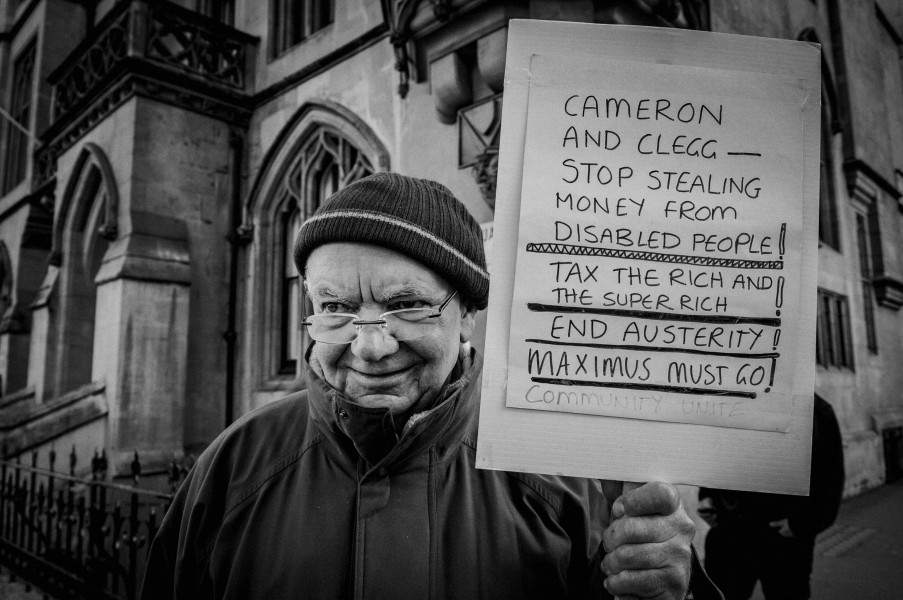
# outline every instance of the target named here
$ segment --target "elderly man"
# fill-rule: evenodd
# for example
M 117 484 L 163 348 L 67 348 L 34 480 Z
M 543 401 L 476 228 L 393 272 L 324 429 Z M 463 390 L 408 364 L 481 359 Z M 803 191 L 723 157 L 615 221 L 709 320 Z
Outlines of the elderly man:
M 314 310 L 304 323 L 313 342 L 306 354 L 306 390 L 253 411 L 230 427 L 206 450 L 180 490 L 152 546 L 142 598 L 199 598 L 524 599 L 626 597 L 681 599 L 687 594 L 692 570 L 695 598 L 719 597 L 690 554 L 694 529 L 672 485 L 648 484 L 617 498 L 621 484 L 571 478 L 480 470 L 474 467 L 481 358 L 470 346 L 477 311 L 486 308 L 489 284 L 479 227 L 463 205 L 440 183 L 380 172 L 336 192 L 300 229 L 294 257 Z

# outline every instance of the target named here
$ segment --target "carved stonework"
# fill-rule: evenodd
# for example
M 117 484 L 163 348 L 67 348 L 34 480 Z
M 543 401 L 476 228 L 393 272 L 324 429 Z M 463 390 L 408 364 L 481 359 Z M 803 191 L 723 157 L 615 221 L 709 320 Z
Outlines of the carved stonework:
M 414 63 L 412 58 L 413 54 L 411 46 L 414 33 L 411 29 L 411 23 L 416 14 L 419 6 L 427 0 L 383 0 L 382 4 L 385 18 L 390 30 L 390 39 L 395 55 L 395 69 L 399 75 L 399 82 L 397 90 L 400 97 L 405 98 L 409 89 L 409 82 Z M 444 23 L 450 20 L 452 15 L 451 0 L 429 0 L 432 10 L 433 18 L 440 23 Z
M 122 62 L 128 55 L 129 37 L 129 25 L 132 12 L 127 11 L 112 19 L 103 32 L 96 36 L 92 45 L 83 49 L 76 60 L 68 65 L 59 79 L 54 82 L 53 93 L 53 120 L 58 119 L 94 93 L 96 89 L 113 70 L 115 66 Z
M 181 70 L 239 90 L 244 89 L 245 77 L 244 67 L 247 45 L 244 41 L 230 37 L 206 24 L 186 20 L 163 10 L 152 10 L 145 56 L 149 59 L 163 63 Z
M 450 0 L 430 0 L 435 18 L 440 22 L 445 22 L 449 20 L 451 12 Z
M 252 77 L 246 72 L 249 52 L 258 39 L 169 3 L 164 6 L 146 0 L 119 3 L 97 27 L 97 33 L 70 56 L 48 79 L 53 86 L 53 122 L 42 137 L 43 144 L 35 154 L 34 182 L 36 189 L 55 177 L 56 157 L 136 93 L 238 125 L 246 125 L 250 117 L 250 90 L 245 89 Z
M 406 37 L 395 34 L 390 35 L 390 43 L 392 44 L 395 57 L 394 69 L 399 73 L 399 82 L 397 88 L 397 92 L 401 98 L 405 98 L 409 90 L 410 68 L 412 61 L 409 57 L 407 45 L 408 41 Z
M 659 26 L 703 30 L 710 30 L 710 25 L 708 0 L 609 0 L 599 13 L 600 17 L 599 22 L 651 26 Z
M 477 161 L 473 166 L 473 171 L 474 177 L 480 188 L 483 198 L 489 207 L 494 210 L 495 204 L 496 187 L 498 168 L 498 146 L 490 148 L 487 148 L 485 152 L 478 157 Z
M 883 276 L 874 279 L 872 283 L 874 287 L 877 300 L 880 306 L 896 311 L 903 307 L 903 281 L 889 276 Z
M 490 207 L 494 209 L 500 135 L 502 100 L 502 94 L 497 94 L 458 111 L 459 168 L 471 167 L 475 179 L 479 186 L 484 199 Z
M 118 229 L 116 223 L 103 223 L 98 227 L 97 234 L 102 238 L 108 241 L 113 241 L 117 239 L 118 233 Z
M 56 173 L 56 157 L 70 147 L 79 139 L 122 104 L 134 95 L 136 86 L 135 79 L 126 78 L 119 81 L 91 104 L 76 114 L 67 122 L 60 122 L 54 125 L 65 125 L 65 127 L 52 127 L 45 135 L 45 141 L 36 153 L 36 160 L 40 167 L 34 171 L 34 185 L 36 189 L 50 185 Z

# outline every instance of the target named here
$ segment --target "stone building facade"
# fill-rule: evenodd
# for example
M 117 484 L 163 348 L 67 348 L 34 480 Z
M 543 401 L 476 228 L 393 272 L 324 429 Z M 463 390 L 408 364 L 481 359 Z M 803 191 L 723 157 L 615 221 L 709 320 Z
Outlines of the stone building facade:
M 234 418 L 305 384 L 297 364 L 305 341 L 299 329 L 299 282 L 289 252 L 296 227 L 333 191 L 371 172 L 389 170 L 436 179 L 449 187 L 484 225 L 490 251 L 508 19 L 525 18 L 680 27 L 818 42 L 823 47 L 823 121 L 817 390 L 836 408 L 845 438 L 849 495 L 901 473 L 903 314 L 903 6 L 894 0 L 401 0 L 179 0 L 0 0 L 0 428 L 8 453 L 75 446 L 83 457 L 104 448 L 114 475 L 128 473 L 134 451 L 140 452 L 145 471 L 163 470 L 169 461 L 197 453 Z

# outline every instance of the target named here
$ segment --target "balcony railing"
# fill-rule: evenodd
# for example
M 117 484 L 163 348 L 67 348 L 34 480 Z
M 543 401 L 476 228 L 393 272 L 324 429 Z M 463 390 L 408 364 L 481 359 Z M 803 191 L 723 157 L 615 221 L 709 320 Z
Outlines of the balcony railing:
M 87 100 L 97 95 L 109 80 L 130 65 L 137 70 L 160 68 L 172 75 L 184 77 L 235 92 L 245 92 L 248 80 L 249 58 L 255 38 L 196 13 L 162 0 L 133 0 L 129 2 L 120 2 L 98 27 L 98 32 L 77 48 L 63 64 L 50 77 L 53 88 L 53 119 L 57 120 Z
M 73 476 L 77 460 L 74 451 L 69 456 L 69 476 L 54 469 L 55 453 L 49 453 L 49 468 L 39 468 L 37 454 L 32 454 L 31 466 L 21 464 L 21 457 L 14 460 L 0 460 L 0 562 L 57 600 L 133 600 L 142 580 L 149 546 L 158 528 L 158 522 L 172 500 L 172 494 L 156 492 L 105 482 L 107 464 L 105 455 L 95 455 L 91 462 L 92 479 Z M 174 466 L 170 479 L 172 490 L 183 472 Z M 135 483 L 140 470 L 137 453 L 132 468 Z
M 41 136 L 42 146 L 35 152 L 34 187 L 39 188 L 54 176 L 56 158 L 92 127 L 129 98 L 137 94 L 153 98 L 234 123 L 244 123 L 249 118 L 252 74 L 257 38 L 165 0 L 121 0 L 89 35 L 49 77 L 53 97 L 50 126 Z

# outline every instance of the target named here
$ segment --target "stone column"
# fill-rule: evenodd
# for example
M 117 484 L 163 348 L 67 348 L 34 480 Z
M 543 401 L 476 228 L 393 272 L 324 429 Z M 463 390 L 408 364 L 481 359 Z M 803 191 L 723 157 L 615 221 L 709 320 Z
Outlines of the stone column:
M 190 264 L 187 227 L 184 220 L 133 211 L 131 215 L 132 230 L 118 239 L 108 250 L 95 281 L 97 285 L 97 305 L 92 381 L 105 380 L 109 403 L 108 444 L 113 475 L 128 475 L 135 450 L 139 453 L 144 472 L 164 468 L 171 460 L 180 458 L 183 452 L 184 404 L 187 370 Z

